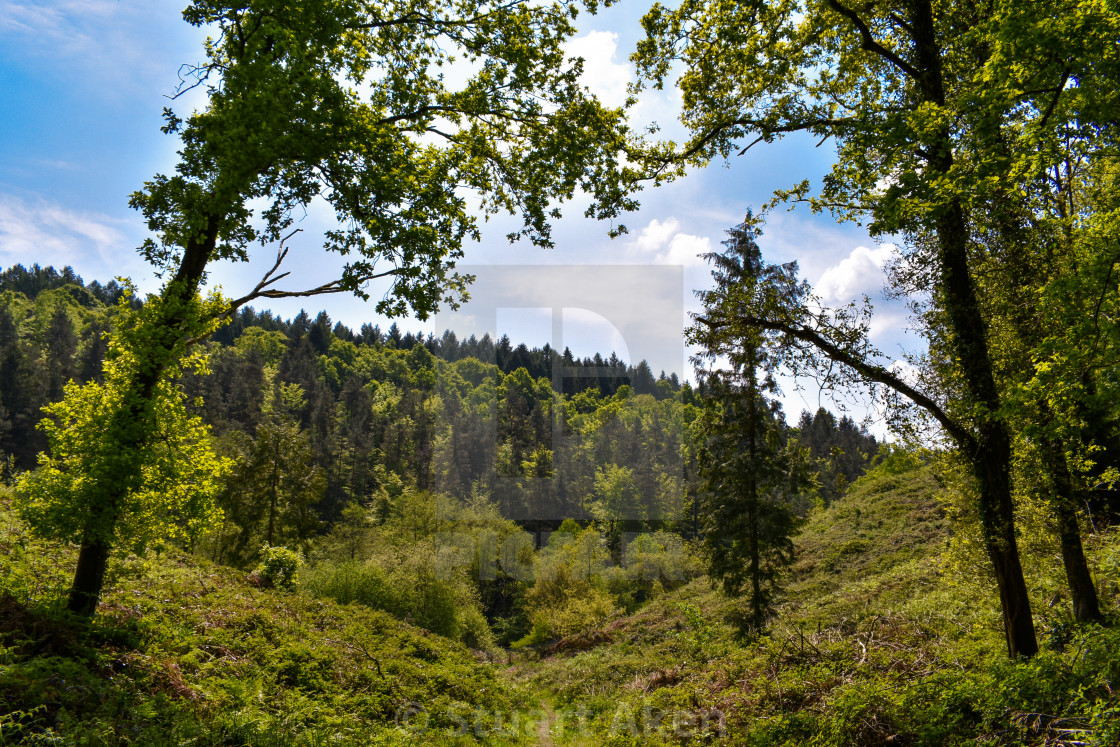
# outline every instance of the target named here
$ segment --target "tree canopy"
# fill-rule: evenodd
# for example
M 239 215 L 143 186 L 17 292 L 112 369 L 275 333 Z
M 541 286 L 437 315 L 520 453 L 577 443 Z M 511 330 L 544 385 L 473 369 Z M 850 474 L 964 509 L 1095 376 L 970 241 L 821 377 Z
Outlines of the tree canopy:
M 476 208 L 486 215 L 502 211 L 520 216 L 522 226 L 509 236 L 549 246 L 549 220 L 560 215 L 557 204 L 581 190 L 593 196 L 588 215 L 611 218 L 634 203 L 624 195 L 620 154 L 625 136 L 621 111 L 603 108 L 578 82 L 582 64 L 565 59 L 562 42 L 575 33 L 573 22 L 581 6 L 569 3 L 413 1 L 389 5 L 361 0 L 320 0 L 296 4 L 266 0 L 237 3 L 196 0 L 183 12 L 186 22 L 212 30 L 199 65 L 182 68 L 180 94 L 197 87 L 206 93 L 205 106 L 184 116 L 165 108 L 163 131 L 180 139 L 179 162 L 173 175 L 157 174 L 130 198 L 153 234 L 139 251 L 166 279 L 161 291 L 138 318 L 129 355 L 118 359 L 108 418 L 118 424 L 120 456 L 100 448 L 60 467 L 74 478 L 54 483 L 59 503 L 83 503 L 74 486 L 116 464 L 113 483 L 100 486 L 82 519 L 81 550 L 69 607 L 87 615 L 95 610 L 118 522 L 128 520 L 130 492 L 144 481 L 141 455 L 160 437 L 155 405 L 190 348 L 252 299 L 350 291 L 368 298 L 368 282 L 388 278 L 389 288 L 376 305 L 381 314 L 428 316 L 440 303 L 456 303 L 471 278 L 453 272 L 466 240 L 478 238 Z M 339 226 L 325 233 L 323 249 L 346 258 L 340 277 L 317 287 L 280 290 L 281 268 L 299 217 L 320 200 L 333 207 Z M 255 288 L 239 298 L 202 301 L 198 292 L 211 262 L 249 260 L 253 244 L 278 246 L 276 260 Z M 462 85 L 450 82 L 466 72 Z

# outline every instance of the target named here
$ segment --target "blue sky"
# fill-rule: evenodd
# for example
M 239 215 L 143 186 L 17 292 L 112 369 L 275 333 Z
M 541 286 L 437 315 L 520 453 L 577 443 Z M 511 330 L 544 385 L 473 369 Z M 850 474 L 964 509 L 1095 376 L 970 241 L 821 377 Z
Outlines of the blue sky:
M 134 251 L 145 235 L 141 218 L 127 207 L 128 194 L 157 172 L 170 173 L 175 163 L 175 140 L 159 132 L 160 113 L 177 83 L 179 65 L 199 60 L 204 33 L 182 22 L 179 4 L 119 0 L 0 0 L 0 209 L 0 264 L 69 264 L 88 281 L 128 275 L 148 292 L 158 287 L 151 270 Z M 482 242 L 466 247 L 466 262 L 480 275 L 491 265 L 549 266 L 626 265 L 680 267 L 680 298 L 670 300 L 674 308 L 695 309 L 692 289 L 706 285 L 708 271 L 695 254 L 714 249 L 749 207 L 757 208 L 774 190 L 807 178 L 818 181 L 831 163 L 833 151 L 804 138 L 794 137 L 753 149 L 746 155 L 696 171 L 681 181 L 641 194 L 642 208 L 624 220 L 631 234 L 613 241 L 607 237 L 608 226 L 584 219 L 579 205 L 569 207 L 555 229 L 556 249 L 548 251 L 507 243 L 502 218 L 485 225 Z M 881 298 L 882 266 L 891 248 L 876 245 L 860 228 L 800 210 L 774 213 L 760 242 L 767 261 L 796 261 L 826 301 L 839 303 L 868 294 L 878 308 L 872 341 L 891 354 L 907 343 L 904 309 Z M 581 32 L 568 51 L 585 58 L 585 84 L 609 103 L 620 103 L 633 71 L 627 57 L 641 32 L 638 21 L 646 5 L 623 2 L 594 17 L 581 16 Z M 626 358 L 625 336 L 590 312 L 565 312 L 564 341 L 579 355 L 616 348 Z M 287 268 L 308 284 L 331 280 L 334 267 L 310 239 L 300 235 Z M 305 304 L 312 313 L 324 307 L 333 319 L 355 328 L 366 322 L 389 324 L 373 315 L 371 306 L 351 297 L 322 296 Z M 553 326 L 547 311 L 510 312 L 497 314 L 498 330 L 533 345 Z M 215 267 L 211 277 L 230 295 L 241 295 L 257 281 L 274 249 L 266 249 L 249 265 Z M 675 95 L 670 91 L 644 97 L 633 114 L 635 123 L 658 122 L 667 136 L 682 136 L 675 124 Z M 799 393 L 786 383 L 785 407 L 792 419 L 801 409 L 830 404 L 811 387 Z M 673 337 L 659 367 L 685 367 L 683 345 Z M 650 287 L 630 304 L 634 317 L 643 317 L 643 304 L 667 290 Z M 404 328 L 430 331 L 451 321 L 443 314 L 432 323 L 402 320 Z M 290 318 L 302 304 L 296 300 L 274 303 L 273 311 Z M 197 97 L 176 102 L 176 110 L 203 104 Z M 312 211 L 308 224 L 321 231 L 323 219 Z

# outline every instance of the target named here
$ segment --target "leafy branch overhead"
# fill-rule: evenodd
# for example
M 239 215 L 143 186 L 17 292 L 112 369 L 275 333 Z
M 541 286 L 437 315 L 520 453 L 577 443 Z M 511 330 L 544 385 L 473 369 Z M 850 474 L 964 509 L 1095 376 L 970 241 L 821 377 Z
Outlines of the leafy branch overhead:
M 206 46 L 206 61 L 186 71 L 183 89 L 204 88 L 209 105 L 183 118 L 166 109 L 164 130 L 182 139 L 181 161 L 174 175 L 157 175 L 130 198 L 155 234 L 141 250 L 157 268 L 193 273 L 215 259 L 247 260 L 253 242 L 279 242 L 315 200 L 325 200 L 333 209 L 340 227 L 327 233 L 324 248 L 347 258 L 342 275 L 331 289 L 366 295 L 365 285 L 376 277 L 391 277 L 391 286 L 376 308 L 380 313 L 428 315 L 441 303 L 463 297 L 467 279 L 453 272 L 465 241 L 479 238 L 476 205 L 487 215 L 505 211 L 520 216 L 523 225 L 509 236 L 551 246 L 550 220 L 560 215 L 554 205 L 581 191 L 593 196 L 589 216 L 613 219 L 635 203 L 625 195 L 626 174 L 618 159 L 626 139 L 621 110 L 604 108 L 579 85 L 579 66 L 566 61 L 561 44 L 574 33 L 578 4 L 408 2 L 390 6 L 364 2 L 289 4 L 263 1 L 247 4 L 197 2 L 184 13 L 189 23 L 215 29 Z M 465 71 L 472 73 L 460 86 L 449 83 Z

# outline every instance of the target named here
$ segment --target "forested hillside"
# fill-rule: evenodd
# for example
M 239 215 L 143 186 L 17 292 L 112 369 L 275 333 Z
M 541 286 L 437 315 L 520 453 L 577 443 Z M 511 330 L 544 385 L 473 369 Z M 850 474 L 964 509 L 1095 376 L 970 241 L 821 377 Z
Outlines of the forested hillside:
M 206 367 L 186 371 L 179 381 L 189 412 L 210 428 L 216 453 L 229 464 L 216 497 L 222 521 L 184 535 L 183 548 L 225 564 L 252 569 L 265 545 L 286 547 L 322 560 L 368 561 L 369 535 L 392 535 L 404 512 L 421 509 L 432 516 L 425 537 L 454 532 L 467 506 L 481 513 L 475 518 L 528 534 L 531 545 L 542 548 L 565 521 L 581 529 L 594 520 L 609 562 L 621 566 L 633 540 L 644 533 L 676 546 L 696 538 L 702 530 L 698 495 L 705 489 L 697 465 L 697 426 L 702 394 L 673 375 L 654 379 L 647 364 L 626 365 L 613 354 L 577 361 L 569 354 L 485 337 L 458 342 L 453 333 L 423 339 L 366 325 L 357 336 L 322 313 L 286 321 L 245 308 L 207 344 Z M 32 468 L 46 441 L 36 426 L 42 405 L 61 398 L 64 382 L 97 379 L 105 352 L 104 334 L 123 308 L 140 308 L 141 300 L 130 296 L 122 308 L 112 304 L 123 292 L 115 283 L 86 285 L 69 270 L 15 266 L 0 276 L 0 325 L 7 330 L 0 360 L 3 445 L 13 471 Z M 797 450 L 815 479 L 800 492 L 783 497 L 799 517 L 817 502 L 829 503 L 864 470 L 878 450 L 877 442 L 849 420 L 823 411 L 802 414 L 798 427 L 788 426 L 779 410 L 771 414 L 779 439 Z M 502 630 L 503 643 L 528 633 L 528 617 L 518 595 L 501 584 L 512 577 L 502 571 L 479 588 L 488 622 Z M 550 375 L 554 360 L 569 368 L 588 367 L 595 376 L 562 378 L 556 387 Z
M 71 267 L 14 266 L 0 273 L 0 744 L 535 744 L 1120 745 L 1120 254 L 1120 19 L 1115 0 L 650 2 L 447 0 L 190 0 L 174 33 L 147 3 L 6 4 L 4 75 L 0 256 L 156 276 L 154 292 L 142 296 L 130 278 L 85 283 Z M 597 309 L 625 332 L 688 348 L 692 370 L 659 372 L 607 349 L 583 358 L 537 341 L 345 326 L 314 310 L 319 296 L 346 293 L 369 303 L 370 318 L 422 322 L 469 301 L 471 290 L 503 308 Z M 784 413 L 780 381 L 835 402 L 856 403 L 880 415 L 890 438 L 883 444 L 841 412 Z M 534 257 L 491 286 L 464 261 L 504 264 L 507 242 L 565 250 L 566 269 Z M 153 88 L 162 85 L 161 147 L 148 138 Z M 290 320 L 262 310 L 297 297 L 309 308 Z M 691 284 L 695 299 L 684 331 L 679 300 Z M 233 266 L 237 296 L 213 282 Z M 713 178 L 738 155 L 748 168 Z M 118 262 L 131 242 L 141 263 Z

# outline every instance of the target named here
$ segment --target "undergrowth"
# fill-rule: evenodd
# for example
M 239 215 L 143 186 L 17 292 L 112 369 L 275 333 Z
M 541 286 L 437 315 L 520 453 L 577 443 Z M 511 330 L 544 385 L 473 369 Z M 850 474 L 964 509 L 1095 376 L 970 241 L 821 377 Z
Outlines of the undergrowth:
M 1111 745 L 1120 744 L 1120 628 L 1077 624 L 1070 619 L 1059 572 L 1040 577 L 1032 591 L 1044 650 L 1030 661 L 1007 661 L 997 600 L 989 588 L 956 576 L 943 560 L 950 534 L 930 470 L 917 463 L 895 473 L 872 474 L 858 482 L 843 499 L 811 515 L 797 538 L 797 557 L 775 617 L 762 635 L 743 632 L 744 609 L 701 579 L 659 598 L 635 614 L 558 643 L 509 668 L 512 680 L 552 695 L 556 707 L 586 714 L 586 728 L 568 733 L 572 743 L 615 745 L 693 744 L 780 745 Z M 1086 541 L 1102 589 L 1116 588 L 1111 572 L 1119 543 L 1115 534 L 1097 534 Z
M 99 615 L 86 623 L 62 611 L 75 550 L 31 538 L 0 494 L 0 743 L 200 745 L 522 743 L 593 745 L 721 744 L 750 745 L 1120 745 L 1120 627 L 1115 626 L 1115 595 L 1120 586 L 1120 538 L 1114 531 L 1086 535 L 1086 548 L 1110 618 L 1107 625 L 1082 625 L 1072 621 L 1057 560 L 1032 557 L 1032 597 L 1043 650 L 1030 661 L 1007 661 L 998 605 L 981 568 L 967 568 L 951 550 L 950 531 L 929 468 L 917 464 L 868 476 L 856 483 L 843 498 L 809 516 L 797 538 L 797 560 L 787 579 L 776 615 L 761 634 L 747 631 L 743 604 L 714 590 L 705 578 L 662 587 L 643 604 L 562 638 L 542 636 L 534 647 L 504 653 L 510 664 L 497 670 L 487 654 L 379 611 L 397 605 L 415 621 L 445 619 L 408 597 L 422 592 L 388 575 L 342 577 L 335 568 L 328 589 L 314 571 L 292 591 L 263 589 L 248 582 L 247 574 L 176 553 L 114 561 Z
M 528 739 L 510 727 L 508 715 L 530 702 L 523 692 L 496 676 L 494 668 L 465 646 L 402 622 L 382 612 L 250 585 L 243 573 L 173 552 L 148 559 L 131 557 L 113 562 L 99 614 L 89 623 L 66 614 L 64 593 L 76 555 L 74 549 L 33 539 L 11 512 L 7 496 L 0 495 L 0 744 L 268 745 L 518 743 Z

